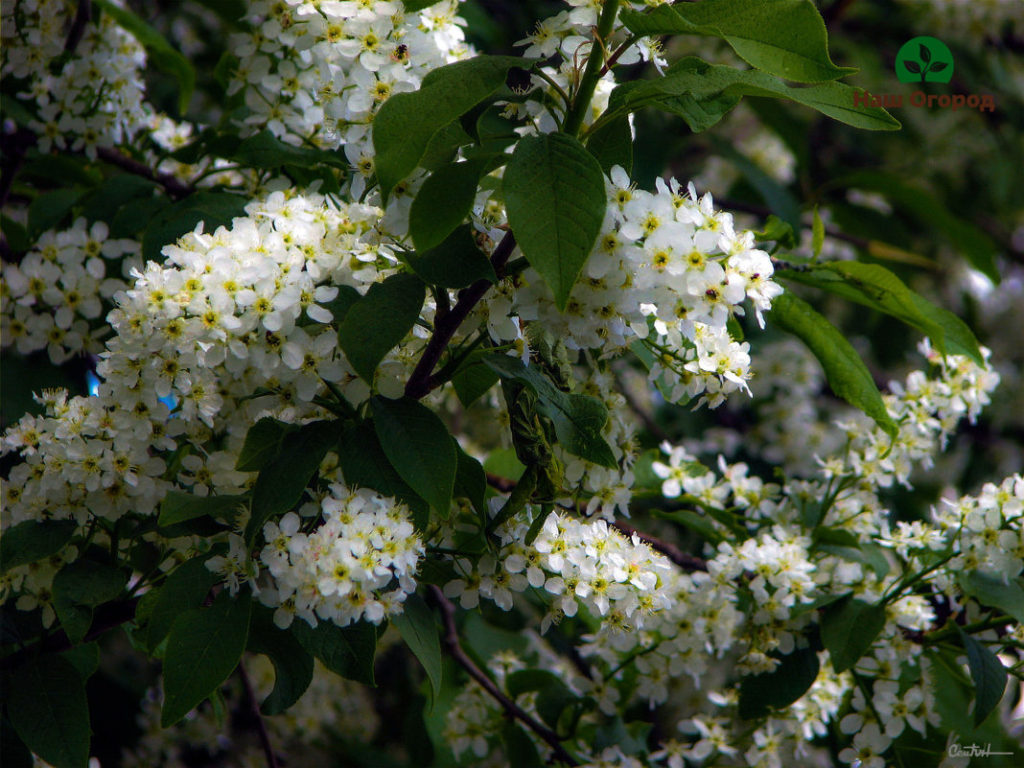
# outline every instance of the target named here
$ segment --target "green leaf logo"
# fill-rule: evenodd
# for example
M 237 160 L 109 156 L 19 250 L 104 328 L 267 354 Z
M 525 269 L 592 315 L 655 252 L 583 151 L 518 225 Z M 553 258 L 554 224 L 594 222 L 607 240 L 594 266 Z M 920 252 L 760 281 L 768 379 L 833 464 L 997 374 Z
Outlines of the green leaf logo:
M 953 74 L 953 58 L 949 49 L 945 44 L 933 37 L 922 36 L 913 38 L 902 46 L 896 57 L 895 69 L 898 80 L 905 83 L 922 83 L 926 82 L 949 83 Z

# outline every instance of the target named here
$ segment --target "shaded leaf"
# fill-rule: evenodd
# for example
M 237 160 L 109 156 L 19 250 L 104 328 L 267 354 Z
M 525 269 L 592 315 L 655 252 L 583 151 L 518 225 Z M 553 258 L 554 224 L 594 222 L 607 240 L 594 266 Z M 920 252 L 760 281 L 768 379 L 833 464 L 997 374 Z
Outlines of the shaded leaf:
M 267 656 L 274 668 L 274 687 L 261 704 L 260 711 L 265 715 L 271 716 L 285 711 L 298 701 L 308 688 L 312 680 L 314 672 L 314 660 L 290 631 L 280 629 L 273 623 L 271 610 L 258 606 L 254 611 L 247 647 L 249 651 Z
M 784 709 L 802 697 L 816 680 L 819 670 L 819 660 L 817 654 L 811 647 L 796 650 L 789 654 L 781 657 L 779 664 L 773 672 L 743 677 L 740 687 L 738 708 L 739 716 L 744 719 L 754 719 L 767 716 L 773 712 Z
M 26 520 L 5 530 L 0 540 L 0 572 L 5 572 L 12 568 L 34 562 L 57 553 L 70 541 L 78 527 L 73 520 L 54 520 L 44 521 Z
M 439 638 L 433 612 L 417 594 L 413 593 L 406 598 L 402 612 L 392 617 L 391 621 L 399 631 L 403 639 L 423 666 L 430 681 L 434 702 L 441 695 L 442 675 L 442 661 Z
M 89 761 L 90 731 L 89 714 L 84 681 L 72 663 L 59 655 L 39 655 L 11 673 L 7 696 L 7 714 L 16 733 L 30 750 L 56 768 L 86 768 Z
M 300 618 L 292 624 L 291 631 L 305 650 L 320 660 L 327 668 L 343 677 L 373 686 L 375 682 L 373 665 L 377 638 L 376 628 L 372 624 L 361 622 L 343 628 L 329 622 L 320 622 L 315 629 Z
M 372 385 L 376 368 L 387 353 L 404 339 L 417 320 L 425 297 L 425 287 L 417 277 L 407 274 L 395 274 L 378 283 L 374 283 L 363 297 L 350 307 L 338 331 L 339 343 L 351 365 L 362 378 Z
M 869 604 L 855 598 L 849 597 L 831 604 L 823 610 L 820 622 L 821 638 L 825 647 L 829 652 L 833 668 L 837 674 L 850 668 L 868 651 L 886 623 L 886 614 L 884 605 Z
M 1001 700 L 1007 684 L 1008 674 L 1006 669 L 995 654 L 971 636 L 958 627 L 959 633 L 966 651 L 970 673 L 974 684 L 975 692 L 974 725 L 979 726 L 996 707 Z

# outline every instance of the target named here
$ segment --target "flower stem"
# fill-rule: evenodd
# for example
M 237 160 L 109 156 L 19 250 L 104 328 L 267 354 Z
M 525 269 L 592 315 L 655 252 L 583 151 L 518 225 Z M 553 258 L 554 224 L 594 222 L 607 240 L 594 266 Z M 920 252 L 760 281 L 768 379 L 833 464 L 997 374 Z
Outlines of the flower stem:
M 620 0 L 605 0 L 594 36 L 583 77 L 563 126 L 563 131 L 573 136 L 578 135 L 598 82 L 604 62 L 605 43 L 611 35 L 619 6 Z

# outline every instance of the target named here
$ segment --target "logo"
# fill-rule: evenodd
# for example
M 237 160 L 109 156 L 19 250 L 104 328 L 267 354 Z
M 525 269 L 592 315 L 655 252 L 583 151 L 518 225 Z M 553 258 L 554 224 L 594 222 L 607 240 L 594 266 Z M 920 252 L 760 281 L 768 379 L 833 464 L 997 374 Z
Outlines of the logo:
M 981 757 L 1004 756 L 1011 756 L 1016 753 L 1013 752 L 992 751 L 990 742 L 983 746 L 974 743 L 965 745 L 960 745 L 958 734 L 953 734 L 951 743 L 948 746 L 947 753 L 950 758 L 966 758 Z
M 903 83 L 949 83 L 952 77 L 954 68 L 952 55 L 948 47 L 942 42 L 935 38 L 927 36 L 919 36 L 910 40 L 902 46 L 897 55 L 895 69 L 898 80 Z

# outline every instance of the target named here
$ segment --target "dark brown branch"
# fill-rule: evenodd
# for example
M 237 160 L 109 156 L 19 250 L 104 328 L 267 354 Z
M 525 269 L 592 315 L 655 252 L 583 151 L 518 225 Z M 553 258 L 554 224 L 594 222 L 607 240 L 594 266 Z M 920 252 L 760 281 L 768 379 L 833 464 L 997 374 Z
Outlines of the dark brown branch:
M 457 304 L 441 317 L 436 320 L 433 334 L 417 365 L 406 384 L 405 395 L 419 400 L 442 383 L 431 376 L 449 342 L 459 327 L 493 283 L 485 279 L 481 279 L 459 292 Z M 503 275 L 505 267 L 515 247 L 515 239 L 511 232 L 507 232 L 493 252 L 491 262 L 495 272 L 500 279 Z
M 173 198 L 182 198 L 188 196 L 193 191 L 192 187 L 185 184 L 171 174 L 156 172 L 144 164 L 124 154 L 117 149 L 105 147 L 97 147 L 97 154 L 99 158 L 128 172 L 148 179 L 162 185 Z
M 65 52 L 70 54 L 74 52 L 84 35 L 85 29 L 92 17 L 91 0 L 79 0 L 74 18 L 66 40 L 64 48 Z
M 97 638 L 108 631 L 134 619 L 139 597 L 130 600 L 103 605 L 96 610 L 95 618 L 91 627 L 84 637 L 83 642 L 88 642 Z M 63 630 L 45 637 L 38 642 L 21 649 L 0 659 L 0 670 L 6 670 L 18 667 L 37 653 L 50 652 L 60 652 L 70 649 L 74 645 Z
M 624 522 L 615 522 L 611 526 L 628 536 L 636 535 L 638 539 L 648 544 L 655 550 L 666 556 L 675 564 L 687 571 L 708 571 L 707 564 L 704 559 L 685 553 L 673 544 L 642 532 Z
M 246 701 L 255 720 L 257 730 L 268 768 L 278 768 L 279 765 L 271 743 L 264 719 L 262 715 L 254 688 L 241 660 L 237 667 L 239 676 L 243 685 Z
M 455 607 L 444 595 L 439 587 L 432 584 L 429 588 L 433 600 L 440 609 L 445 632 L 443 639 L 444 645 L 450 656 L 493 698 L 501 705 L 508 715 L 520 721 L 548 744 L 552 748 L 555 758 L 568 765 L 575 766 L 579 765 L 578 761 L 565 749 L 556 733 L 538 721 L 520 707 L 497 687 L 493 680 L 472 661 L 462 648 L 459 640 L 455 618 Z

